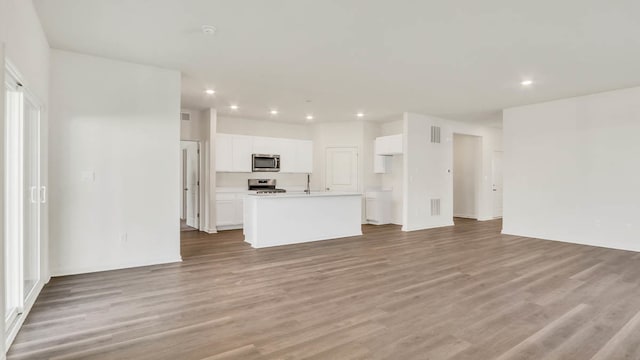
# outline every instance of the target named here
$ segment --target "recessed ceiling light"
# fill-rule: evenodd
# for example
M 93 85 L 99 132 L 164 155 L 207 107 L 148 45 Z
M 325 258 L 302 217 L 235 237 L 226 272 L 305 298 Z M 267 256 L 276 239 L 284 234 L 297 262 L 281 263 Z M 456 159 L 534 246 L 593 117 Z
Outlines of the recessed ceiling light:
M 209 89 L 205 90 L 205 92 L 206 94 L 211 95 L 215 94 L 215 91 L 212 89 Z
M 216 33 L 216 29 L 214 26 L 208 25 L 202 25 L 201 29 L 204 35 L 213 35 Z
M 313 115 L 309 114 L 307 115 L 306 116 L 306 120 L 310 121 L 314 119 Z
M 533 81 L 531 80 L 523 80 L 521 83 L 522 86 L 529 86 L 533 84 Z
M 360 118 L 364 117 L 364 113 L 363 112 L 359 112 L 355 115 L 359 118 Z
M 232 104 L 231 106 L 230 104 L 230 109 L 233 110 L 238 110 L 239 106 L 236 104 Z
M 270 109 L 270 114 L 272 115 L 276 115 L 278 114 L 278 110 L 276 109 L 272 109 L 271 111 Z

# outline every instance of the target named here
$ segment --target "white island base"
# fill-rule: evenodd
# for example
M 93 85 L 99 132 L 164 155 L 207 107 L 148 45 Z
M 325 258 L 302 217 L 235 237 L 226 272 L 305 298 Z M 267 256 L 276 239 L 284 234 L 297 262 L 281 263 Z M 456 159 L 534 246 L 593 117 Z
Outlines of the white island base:
M 362 201 L 360 193 L 346 193 L 320 192 L 309 194 L 280 194 L 248 195 L 244 201 L 244 231 L 245 241 L 255 248 L 261 248 L 362 235 L 361 222 Z

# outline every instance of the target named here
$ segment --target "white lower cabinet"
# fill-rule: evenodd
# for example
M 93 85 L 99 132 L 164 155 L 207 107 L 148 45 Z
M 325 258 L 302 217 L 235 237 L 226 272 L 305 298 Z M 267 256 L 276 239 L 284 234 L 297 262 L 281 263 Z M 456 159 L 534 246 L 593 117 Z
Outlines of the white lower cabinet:
M 241 229 L 243 225 L 243 203 L 246 193 L 231 193 L 226 192 L 222 193 L 216 193 L 216 226 L 218 230 Z
M 391 207 L 392 203 L 391 198 L 391 191 L 385 191 L 369 191 L 365 193 L 365 203 L 366 219 L 369 224 L 379 225 L 391 223 Z

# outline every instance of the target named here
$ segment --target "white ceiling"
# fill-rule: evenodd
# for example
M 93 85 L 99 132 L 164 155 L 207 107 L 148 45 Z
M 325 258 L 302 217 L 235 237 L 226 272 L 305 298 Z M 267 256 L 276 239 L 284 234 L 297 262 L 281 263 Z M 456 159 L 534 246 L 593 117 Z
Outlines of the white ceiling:
M 34 0 L 51 47 L 181 70 L 183 74 L 182 107 L 195 108 L 217 107 L 222 113 L 229 112 L 228 105 L 237 102 L 240 108 L 236 115 L 267 119 L 269 109 L 276 106 L 280 112 L 279 120 L 303 122 L 305 113 L 313 113 L 317 121 L 354 120 L 356 111 L 363 110 L 369 119 L 378 119 L 409 111 L 490 124 L 500 120 L 502 108 L 620 88 L 640 85 L 640 1 L 636 0 L 434 1 L 313 0 Z M 218 30 L 215 36 L 204 36 L 200 29 L 203 24 L 214 25 Z M 536 82 L 530 89 L 523 89 L 518 83 L 529 76 Z M 216 97 L 203 94 L 206 87 L 216 88 Z

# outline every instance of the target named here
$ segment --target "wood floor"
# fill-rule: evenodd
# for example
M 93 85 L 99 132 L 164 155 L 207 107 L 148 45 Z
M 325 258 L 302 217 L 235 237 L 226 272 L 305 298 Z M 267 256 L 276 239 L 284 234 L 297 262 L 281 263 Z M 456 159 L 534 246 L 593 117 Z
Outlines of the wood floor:
M 230 231 L 211 236 L 196 231 L 183 233 L 183 263 L 56 278 L 46 286 L 7 356 L 13 359 L 421 359 L 640 359 L 640 255 L 636 253 L 502 235 L 500 221 L 478 222 L 458 219 L 455 227 L 404 233 L 396 226 L 366 226 L 362 237 L 256 250 L 243 243 L 241 231 Z

